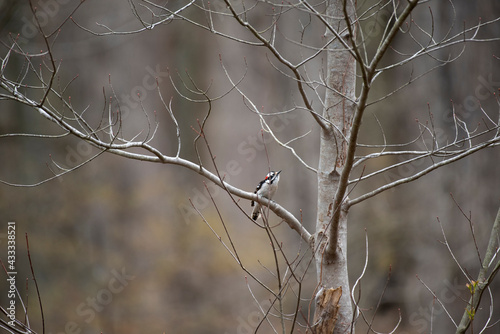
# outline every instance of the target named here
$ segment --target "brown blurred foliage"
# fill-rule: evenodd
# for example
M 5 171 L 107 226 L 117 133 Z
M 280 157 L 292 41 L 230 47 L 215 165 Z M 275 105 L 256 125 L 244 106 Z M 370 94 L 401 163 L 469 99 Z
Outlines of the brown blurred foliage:
M 1 225 L 11 220 L 17 223 L 18 285 L 24 296 L 24 279 L 30 277 L 23 234 L 27 233 L 43 302 L 47 333 L 247 333 L 255 327 L 257 309 L 248 288 L 245 274 L 208 227 L 192 210 L 188 199 L 194 201 L 221 236 L 224 231 L 200 177 L 175 166 L 152 165 L 105 154 L 74 172 L 36 187 L 0 187 Z M 463 265 L 473 274 L 479 266 L 469 226 L 449 194 L 472 216 L 480 251 L 484 249 L 499 202 L 500 160 L 497 149 L 480 153 L 469 159 L 447 166 L 416 182 L 381 194 L 351 210 L 349 251 L 351 277 L 355 280 L 363 268 L 365 228 L 369 239 L 369 266 L 362 284 L 362 306 L 372 307 L 377 303 L 391 267 L 391 275 L 376 322 L 378 331 L 391 329 L 397 321 L 399 308 L 402 313 L 401 333 L 428 333 L 431 311 L 442 320 L 434 326 L 434 332 L 445 332 L 450 324 L 430 294 L 415 278 L 415 273 L 438 293 L 446 296 L 454 316 L 462 314 L 467 296 L 465 282 L 443 244 L 436 216 L 440 218 L 452 247 Z M 206 114 L 206 106 L 195 105 L 178 98 L 166 75 L 167 67 L 174 77 L 187 79 L 186 71 L 202 86 L 212 84 L 215 91 L 225 89 L 219 62 L 219 53 L 233 72 L 242 74 L 246 55 L 249 75 L 241 85 L 268 111 L 279 111 L 293 104 L 289 86 L 269 64 L 262 50 L 231 44 L 185 24 L 175 22 L 142 35 L 95 37 L 70 24 L 64 26 L 55 48 L 64 68 L 62 84 L 79 75 L 69 92 L 75 104 L 99 114 L 102 107 L 102 87 L 107 86 L 110 74 L 117 95 L 137 106 L 133 96 L 141 92 L 145 109 L 155 111 L 161 127 L 154 144 L 164 150 L 176 152 L 175 130 L 155 91 L 146 89 L 153 72 L 160 73 L 163 96 L 174 96 L 173 105 L 183 131 L 183 155 L 195 159 L 192 141 L 197 134 L 190 129 Z M 433 73 L 373 109 L 390 142 L 400 142 L 405 134 L 418 132 L 414 120 L 428 117 L 428 103 L 437 125 L 445 132 L 454 130 L 450 123 L 451 99 L 471 124 L 481 122 L 479 113 L 466 107 L 479 98 L 484 108 L 498 108 L 491 92 L 500 89 L 500 63 L 491 56 L 500 54 L 499 44 L 469 45 L 460 60 Z M 221 169 L 228 170 L 228 162 L 235 159 L 238 167 L 230 182 L 250 191 L 266 172 L 268 165 L 257 118 L 248 112 L 237 93 L 213 105 L 213 118 L 208 122 L 207 136 Z M 0 177 L 7 182 L 31 184 L 49 177 L 51 160 L 70 166 L 95 151 L 74 139 L 34 139 L 2 138 L 0 146 Z M 276 200 L 298 216 L 301 212 L 307 229 L 313 228 L 316 177 L 298 165 L 289 152 L 268 141 L 267 148 L 273 168 L 284 170 Z M 265 232 L 251 225 L 221 190 L 214 197 L 247 268 L 265 281 L 274 282 L 264 266 L 274 264 Z M 87 2 L 75 16 L 80 24 L 96 29 L 95 22 L 106 23 L 120 31 L 136 27 L 128 4 L 119 1 Z M 2 101 L 0 133 L 34 132 L 56 134 L 58 129 L 30 110 Z M 8 32 L 27 34 L 30 15 L 27 3 L 2 2 L 2 40 Z M 498 3 L 455 1 L 455 6 L 464 24 L 500 14 Z M 312 128 L 311 120 L 298 114 L 294 120 L 277 119 L 287 125 L 282 134 L 292 139 Z M 127 118 L 124 131 L 134 135 L 147 127 L 139 107 L 134 107 Z M 315 166 L 317 136 L 314 132 L 297 145 L 297 151 Z M 301 247 L 298 236 L 282 225 L 276 231 L 291 254 Z M 447 28 L 450 7 L 439 4 L 432 7 L 439 31 Z M 38 306 L 32 282 L 28 279 L 31 321 L 40 329 Z M 361 140 L 372 140 L 379 132 L 377 122 L 366 115 Z M 409 73 L 396 71 L 379 86 L 381 91 L 395 88 Z M 71 6 L 55 1 L 53 22 L 68 15 Z M 315 274 L 310 275 L 304 296 L 310 296 L 315 286 Z M 26 47 L 35 50 L 39 39 L 28 37 Z M 495 299 L 500 301 L 500 289 L 498 283 L 492 287 Z M 261 303 L 269 298 L 264 291 L 255 296 Z M 480 55 L 490 57 L 491 62 L 476 62 Z M 357 194 L 369 190 L 371 185 L 354 189 Z M 396 45 L 404 49 L 405 41 L 398 40 Z

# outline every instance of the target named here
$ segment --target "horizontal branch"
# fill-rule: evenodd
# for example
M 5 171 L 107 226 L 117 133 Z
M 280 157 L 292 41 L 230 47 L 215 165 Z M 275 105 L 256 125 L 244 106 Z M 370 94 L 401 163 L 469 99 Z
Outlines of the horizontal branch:
M 110 153 L 130 159 L 149 162 L 158 163 L 179 165 L 197 173 L 234 195 L 238 197 L 259 202 L 264 206 L 268 206 L 277 216 L 281 218 L 307 242 L 309 243 L 311 239 L 311 235 L 295 217 L 287 210 L 275 202 L 258 196 L 252 192 L 248 192 L 233 186 L 224 181 L 215 174 L 206 169 L 201 165 L 179 157 L 179 155 L 172 157 L 164 154 L 154 147 L 150 145 L 145 141 L 129 141 L 118 137 L 119 131 L 113 134 L 111 130 L 112 124 L 112 120 L 109 121 L 110 137 L 109 141 L 103 141 L 97 136 L 83 132 L 60 117 L 46 105 L 40 105 L 19 92 L 16 87 L 2 81 L 0 86 L 11 94 L 8 98 L 30 107 L 51 122 L 56 124 L 62 128 L 65 132 L 73 135 L 87 142 L 93 146 L 101 150 L 93 159 L 104 152 Z M 144 150 L 152 154 L 142 154 L 126 151 L 132 148 L 138 148 Z M 66 173 L 66 171 L 49 178 L 53 179 Z M 118 144 L 114 141 L 121 141 L 125 143 Z M 3 182 L 4 184 L 13 185 L 7 182 Z
M 308 243 L 311 241 L 311 235 L 297 219 L 287 210 L 277 203 L 266 198 L 258 196 L 252 192 L 248 192 L 231 185 L 225 181 L 222 180 L 215 174 L 197 164 L 185 159 L 178 157 L 171 157 L 162 155 L 161 159 L 155 156 L 148 156 L 116 149 L 108 149 L 108 152 L 131 159 L 138 160 L 160 163 L 179 165 L 199 174 L 210 181 L 234 195 L 241 198 L 255 201 L 267 207 L 268 206 L 277 216 L 281 218 Z
M 421 171 L 411 176 L 394 181 L 378 188 L 370 192 L 364 194 L 358 197 L 351 200 L 347 200 L 345 204 L 347 208 L 357 204 L 382 192 L 403 184 L 408 183 L 417 179 L 431 172 L 436 169 L 446 165 L 450 164 L 476 152 L 486 148 L 500 145 L 500 136 L 493 139 L 478 145 L 455 156 L 451 158 L 449 158 L 437 163 L 435 163 Z

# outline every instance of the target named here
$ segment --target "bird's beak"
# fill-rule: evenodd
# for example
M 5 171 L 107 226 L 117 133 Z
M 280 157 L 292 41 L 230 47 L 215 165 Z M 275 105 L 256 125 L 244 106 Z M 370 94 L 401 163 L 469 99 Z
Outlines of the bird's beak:
M 281 170 L 277 172 L 277 175 L 281 173 L 282 170 Z

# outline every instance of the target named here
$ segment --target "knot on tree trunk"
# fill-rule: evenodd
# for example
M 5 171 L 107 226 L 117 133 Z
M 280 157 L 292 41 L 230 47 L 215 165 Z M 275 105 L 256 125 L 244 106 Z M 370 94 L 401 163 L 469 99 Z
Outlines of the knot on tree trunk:
M 336 288 L 323 289 L 316 297 L 316 308 L 314 320 L 314 324 L 312 328 L 314 334 L 330 334 L 334 331 L 338 316 L 339 306 L 339 302 L 342 295 L 342 287 Z

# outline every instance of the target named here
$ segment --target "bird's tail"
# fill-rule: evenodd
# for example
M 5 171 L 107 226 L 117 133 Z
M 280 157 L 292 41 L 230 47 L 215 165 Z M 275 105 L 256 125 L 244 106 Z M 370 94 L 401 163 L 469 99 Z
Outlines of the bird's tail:
M 252 212 L 252 218 L 255 222 L 257 220 L 260 214 L 261 206 L 259 203 L 255 203 L 255 206 Z

